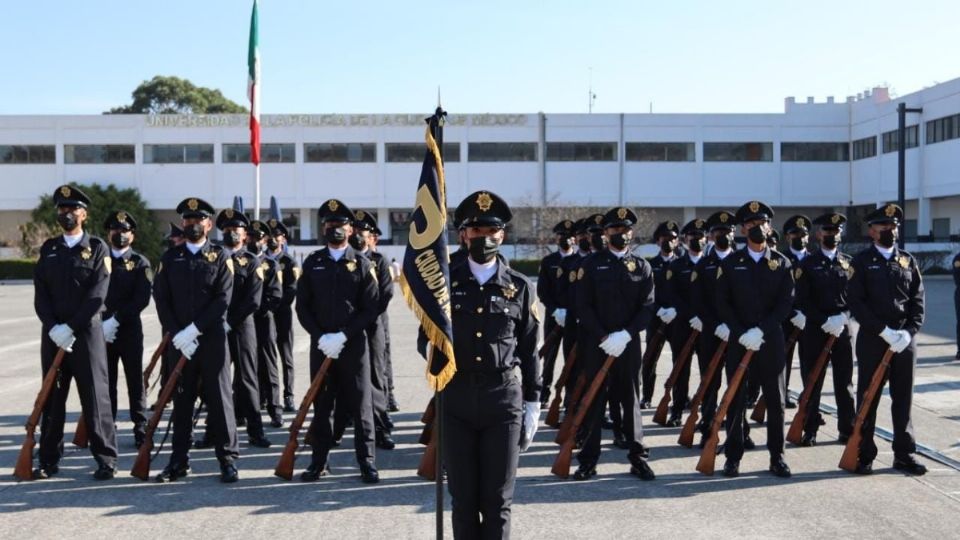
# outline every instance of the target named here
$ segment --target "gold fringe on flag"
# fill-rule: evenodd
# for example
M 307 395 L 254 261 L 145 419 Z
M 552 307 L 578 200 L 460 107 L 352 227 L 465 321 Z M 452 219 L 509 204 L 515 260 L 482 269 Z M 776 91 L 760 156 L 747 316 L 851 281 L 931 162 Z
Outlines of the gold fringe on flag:
M 440 391 L 448 384 L 457 371 L 454 353 L 452 344 L 443 331 L 425 314 L 412 292 L 402 272 L 398 279 L 402 293 L 409 307 L 421 324 L 428 339 L 435 349 L 443 353 L 447 359 L 447 363 L 438 375 L 433 375 L 430 371 L 433 358 L 427 358 L 426 369 L 426 376 L 429 386 L 435 391 Z

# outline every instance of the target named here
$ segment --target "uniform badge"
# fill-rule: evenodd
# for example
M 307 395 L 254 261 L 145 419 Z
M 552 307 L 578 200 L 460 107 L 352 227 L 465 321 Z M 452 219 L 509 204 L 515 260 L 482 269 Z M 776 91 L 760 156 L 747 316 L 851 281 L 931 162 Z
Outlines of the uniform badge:
M 127 260 L 124 265 L 127 272 L 132 271 L 135 267 L 135 262 L 131 260 Z
M 563 269 L 560 267 L 558 267 L 557 270 L 556 277 L 558 278 L 562 277 L 563 273 Z
M 70 197 L 72 192 L 69 186 L 63 186 L 60 188 L 60 192 L 63 197 L 68 198 Z
M 458 287 L 459 282 L 457 281 L 455 281 L 451 283 L 451 288 L 454 288 Z
M 123 223 L 126 222 L 127 218 L 127 214 L 125 212 L 121 211 L 116 214 L 116 219 L 119 223 Z
M 199 206 L 199 202 L 196 198 L 192 198 L 188 200 L 187 205 L 188 209 L 192 211 L 196 211 L 197 210 Z
M 902 268 L 908 268 L 910 264 L 910 259 L 906 256 L 903 256 L 899 257 L 898 262 Z
M 268 222 L 268 226 L 273 229 L 275 229 L 277 226 L 277 220 L 275 219 L 270 219 Z
M 337 211 L 339 204 L 336 200 L 330 200 L 327 205 L 329 210 L 333 212 Z
M 205 256 L 206 260 L 211 263 L 215 262 L 217 259 L 217 253 L 214 251 L 210 251 L 205 254 Z
M 355 262 L 353 261 L 347 261 L 346 266 L 347 270 L 351 272 L 355 271 L 357 266 Z
M 485 192 L 481 192 L 478 196 L 476 203 L 480 211 L 484 212 L 489 211 L 493 203 L 493 200 L 489 193 Z
M 360 210 L 359 210 L 355 212 L 355 215 L 358 220 L 363 220 L 365 219 L 365 215 L 364 211 Z
M 626 218 L 627 216 L 627 209 L 622 207 L 618 209 L 617 213 L 617 217 L 622 220 Z
M 227 219 L 231 219 L 235 216 L 234 211 L 232 208 L 228 208 L 224 210 L 224 214 Z
M 602 224 L 603 220 L 603 216 L 602 215 L 599 215 L 595 216 L 594 220 L 596 224 Z
M 697 280 L 698 274 L 696 271 L 692 271 L 690 279 L 691 283 Z
M 631 260 L 625 261 L 625 265 L 627 269 L 631 273 L 635 271 L 637 266 L 636 265 L 635 261 Z
M 92 250 L 88 247 L 87 247 L 82 250 L 80 254 L 82 259 L 85 260 L 89 260 L 92 256 Z
M 244 256 L 240 256 L 242 257 L 237 258 L 236 262 L 240 267 L 244 267 L 248 264 L 248 259 Z
M 569 282 L 573 283 L 574 282 L 577 280 L 577 273 L 572 271 L 571 271 L 569 275 Z
M 885 213 L 886 217 L 894 217 L 896 210 L 895 206 L 892 204 L 888 204 L 885 209 L 884 213 Z
M 799 280 L 801 278 L 802 274 L 802 269 L 800 268 L 796 268 L 794 275 L 795 280 Z
M 670 280 L 672 277 L 672 271 L 668 269 L 665 276 L 666 280 Z
M 840 219 L 840 215 L 838 214 L 834 214 L 831 218 L 831 222 L 836 225 L 837 224 L 839 223 Z
M 579 280 L 583 279 L 584 274 L 584 270 L 585 269 L 581 268 L 577 271 L 576 279 Z
M 721 213 L 719 217 L 720 222 L 723 223 L 727 223 L 727 222 L 729 219 L 729 215 L 726 213 Z
M 780 261 L 777 259 L 770 259 L 768 262 L 768 266 L 770 270 L 774 271 L 778 269 L 780 266 Z
M 697 219 L 695 222 L 695 228 L 698 229 L 703 229 L 704 227 L 704 220 L 700 219 Z
M 840 265 L 843 270 L 846 271 L 850 269 L 850 263 L 845 260 L 840 260 Z
M 513 299 L 516 294 L 517 290 L 514 286 L 510 286 L 502 290 L 503 296 L 507 299 Z
M 749 205 L 749 211 L 753 213 L 757 213 L 759 210 L 759 202 L 757 201 L 752 201 Z

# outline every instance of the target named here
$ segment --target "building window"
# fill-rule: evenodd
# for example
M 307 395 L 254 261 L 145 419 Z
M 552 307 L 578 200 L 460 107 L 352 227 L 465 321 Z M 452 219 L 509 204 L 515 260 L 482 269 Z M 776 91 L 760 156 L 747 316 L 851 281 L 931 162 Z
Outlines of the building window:
M 892 130 L 882 134 L 882 143 L 883 153 L 889 153 L 899 150 L 898 135 L 898 130 Z M 906 149 L 914 148 L 918 146 L 918 137 L 919 125 L 915 125 L 906 127 Z
M 772 143 L 761 142 L 728 143 L 722 142 L 705 142 L 703 145 L 703 161 L 763 161 L 768 162 L 773 160 Z
M 0 145 L 0 163 L 5 164 L 55 164 L 55 147 L 52 145 Z
M 949 241 L 950 235 L 950 218 L 935 218 L 932 220 L 933 234 L 933 241 Z
M 960 114 L 950 116 L 926 122 L 926 144 L 932 144 L 949 140 L 960 138 Z
M 386 162 L 397 163 L 422 163 L 426 150 L 426 145 L 423 143 L 386 143 L 385 148 Z M 460 162 L 460 144 L 456 142 L 443 143 L 443 152 L 442 156 L 445 163 Z
M 271 143 L 267 144 L 261 143 L 261 162 L 266 163 L 295 163 L 295 143 Z M 251 163 L 251 148 L 249 143 L 244 144 L 224 144 L 222 159 L 224 163 Z
M 304 161 L 316 163 L 371 163 L 376 162 L 376 145 L 372 143 L 305 143 L 304 148 Z
M 853 151 L 853 159 L 856 160 L 875 157 L 877 153 L 876 142 L 876 135 L 864 138 L 853 141 L 852 145 Z
M 849 161 L 849 144 L 845 142 L 841 143 L 785 142 L 781 144 L 781 161 L 824 162 L 828 162 Z
M 468 160 L 474 162 L 513 162 L 538 161 L 537 143 L 527 143 L 519 142 L 515 143 L 507 142 L 478 142 L 468 144 Z
M 617 157 L 617 143 L 560 142 L 548 142 L 546 145 L 546 161 L 616 161 Z
M 654 161 L 691 162 L 695 161 L 695 156 L 694 143 L 651 143 L 627 142 L 625 145 L 625 161 Z
M 135 150 L 134 145 L 64 145 L 64 160 L 66 164 L 133 164 L 135 161 Z
M 144 145 L 144 163 L 153 164 L 196 163 L 213 163 L 213 144 L 180 144 L 178 145 Z

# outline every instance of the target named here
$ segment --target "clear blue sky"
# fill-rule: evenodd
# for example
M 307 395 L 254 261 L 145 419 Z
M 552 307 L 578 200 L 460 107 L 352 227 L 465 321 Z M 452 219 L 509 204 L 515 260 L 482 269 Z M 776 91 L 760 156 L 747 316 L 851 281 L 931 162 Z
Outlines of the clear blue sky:
M 904 94 L 960 76 L 960 43 L 957 39 L 957 1 L 674 1 L 670 2 L 626 1 L 380 1 L 262 0 L 260 10 L 264 113 L 411 113 L 432 110 L 439 84 L 445 108 L 453 112 L 586 112 L 590 67 L 596 95 L 594 112 L 646 112 L 651 101 L 655 112 L 779 112 L 787 95 L 841 98 L 887 82 L 895 93 Z M 4 3 L 4 28 L 0 36 L 5 84 L 0 85 L 0 114 L 96 113 L 130 101 L 130 93 L 140 82 L 157 74 L 185 76 L 197 84 L 219 88 L 231 99 L 246 104 L 246 51 L 252 0 L 76 1 L 33 0 Z

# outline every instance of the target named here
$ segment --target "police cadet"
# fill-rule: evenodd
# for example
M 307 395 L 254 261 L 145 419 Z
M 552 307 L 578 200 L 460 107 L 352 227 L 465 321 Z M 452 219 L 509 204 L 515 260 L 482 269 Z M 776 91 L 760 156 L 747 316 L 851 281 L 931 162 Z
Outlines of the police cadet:
M 669 265 L 677 258 L 676 252 L 679 242 L 679 227 L 674 221 L 664 221 L 657 225 L 653 235 L 653 241 L 660 249 L 658 254 L 649 260 L 653 273 L 655 286 L 655 308 L 656 316 L 651 322 L 647 330 L 646 336 L 647 346 L 651 346 L 652 338 L 661 325 L 670 324 L 677 315 L 676 310 L 668 306 L 664 297 L 664 292 L 666 288 L 666 276 Z M 642 365 L 642 399 L 640 403 L 641 409 L 650 408 L 656 384 L 656 369 L 659 357 L 655 354 L 651 354 L 648 361 Z M 673 350 L 671 343 L 671 348 L 674 358 L 679 354 L 679 350 Z
M 561 294 L 566 298 L 567 311 L 564 315 L 564 336 L 570 338 L 564 340 L 564 352 L 565 358 L 569 358 L 575 343 L 579 338 L 578 317 L 576 306 L 576 293 L 577 275 L 583 260 L 594 252 L 591 232 L 589 228 L 593 220 L 589 218 L 581 218 L 574 223 L 574 230 L 576 234 L 576 253 L 561 260 L 561 266 L 564 272 L 565 280 Z M 576 405 L 573 401 L 573 395 L 583 373 L 583 362 L 575 362 L 569 371 L 567 380 L 564 390 L 564 406 L 565 414 L 574 414 Z M 602 248 L 602 235 L 597 239 Z M 603 216 L 596 213 L 602 223 Z
M 536 288 L 539 299 L 545 306 L 544 338 L 552 335 L 555 328 L 563 329 L 566 321 L 568 298 L 562 293 L 566 292 L 567 275 L 562 265 L 563 260 L 575 254 L 574 225 L 571 220 L 563 220 L 553 228 L 557 250 L 545 256 L 540 263 Z M 542 385 L 540 397 L 542 407 L 546 408 L 549 403 L 555 363 L 561 347 L 557 346 L 547 351 L 543 361 L 542 376 Z M 564 336 L 564 339 L 569 341 L 572 337 Z M 558 340 L 558 345 L 562 343 Z
M 616 395 L 623 409 L 622 432 L 629 446 L 628 457 L 631 464 L 630 472 L 643 480 L 653 480 L 655 475 L 644 459 L 643 432 L 639 403 L 640 367 L 642 353 L 639 334 L 646 329 L 653 316 L 654 294 L 654 281 L 649 263 L 631 253 L 629 248 L 638 216 L 629 208 L 619 207 L 606 212 L 603 229 L 609 247 L 586 259 L 578 272 L 577 303 L 581 329 L 577 355 L 584 363 L 588 380 L 592 381 L 608 356 L 617 357 L 603 386 L 592 404 L 586 424 L 587 436 L 578 457 L 579 467 L 573 478 L 584 481 L 595 475 L 601 440 L 600 426 L 607 385 Z
M 692 304 L 692 285 L 696 277 L 695 268 L 701 259 L 705 245 L 705 230 L 706 222 L 702 219 L 696 218 L 685 224 L 681 231 L 687 251 L 684 255 L 675 258 L 669 265 L 665 279 L 664 302 L 677 312 L 678 323 L 670 325 L 668 332 L 671 348 L 679 354 L 693 330 L 703 331 L 702 320 L 695 315 Z M 680 427 L 683 409 L 689 404 L 689 383 L 692 360 L 692 356 L 680 373 L 672 389 L 671 413 L 666 425 L 672 427 Z M 672 359 L 675 363 L 680 359 L 676 356 Z
M 718 270 L 722 261 L 734 252 L 734 233 L 735 215 L 726 211 L 719 211 L 708 217 L 706 224 L 712 247 L 709 253 L 701 258 L 696 264 L 694 272 L 690 277 L 690 304 L 694 318 L 699 319 L 701 331 L 698 341 L 698 360 L 701 378 L 706 377 L 709 365 L 721 342 L 729 339 L 730 329 L 720 320 L 716 304 L 716 286 Z M 717 369 L 712 380 L 708 384 L 701 402 L 700 429 L 701 434 L 700 447 L 704 445 L 716 412 L 718 394 L 722 377 L 722 370 Z
M 234 271 L 232 295 L 224 324 L 230 356 L 234 364 L 233 386 L 236 417 L 245 421 L 249 445 L 266 449 L 272 444 L 266 439 L 259 407 L 260 394 L 258 373 L 257 334 L 253 316 L 260 307 L 263 291 L 263 272 L 256 255 L 246 249 L 247 231 L 249 220 L 239 209 L 228 208 L 221 211 L 216 217 L 216 225 L 223 233 L 223 253 L 231 259 Z
M 804 215 L 794 215 L 787 219 L 783 226 L 784 237 L 790 246 L 781 252 L 790 260 L 792 269 L 795 273 L 800 267 L 801 263 L 809 254 L 808 247 L 811 224 L 810 219 Z M 788 337 L 795 328 L 804 331 L 806 320 L 806 315 L 798 304 L 798 300 L 795 296 L 795 302 L 793 314 L 784 325 L 784 335 Z M 785 404 L 786 408 L 795 408 L 796 404 L 790 399 L 789 388 L 793 358 L 786 358 L 785 367 Z M 806 356 L 806 342 L 798 339 L 797 348 L 801 359 Z M 818 350 L 821 346 L 816 346 Z
M 834 392 L 837 405 L 839 438 L 844 444 L 852 433 L 855 413 L 852 381 L 853 361 L 847 297 L 847 289 L 852 257 L 839 251 L 846 217 L 842 214 L 830 212 L 817 217 L 812 223 L 819 228 L 816 232 L 817 249 L 804 258 L 794 271 L 797 297 L 796 303 L 806 316 L 806 327 L 801 335 L 801 369 L 805 390 L 809 376 L 829 335 L 835 336 L 836 340 L 828 357 L 832 367 Z M 819 406 L 826 373 L 825 368 L 814 384 L 807 405 L 805 426 L 800 446 L 814 446 L 820 422 Z
M 296 259 L 286 249 L 289 232 L 277 215 L 269 220 L 267 224 L 272 232 L 272 236 L 267 241 L 266 256 L 277 263 L 280 272 L 279 280 L 282 285 L 282 298 L 274 313 L 276 332 L 276 342 L 282 368 L 283 392 L 283 411 L 295 413 L 294 398 L 293 312 L 292 305 L 296 295 L 296 290 L 301 271 Z
M 239 477 L 234 461 L 239 457 L 231 380 L 224 323 L 233 288 L 233 262 L 221 247 L 210 243 L 208 236 L 213 225 L 211 218 L 215 211 L 210 204 L 198 198 L 187 198 L 180 203 L 176 210 L 182 217 L 186 243 L 163 253 L 154 284 L 154 300 L 162 326 L 174 334 L 170 345 L 189 360 L 181 374 L 173 400 L 173 446 L 169 464 L 157 477 L 158 482 L 169 482 L 190 474 L 189 453 L 192 435 L 194 406 L 199 388 L 207 410 L 208 431 L 220 466 L 222 482 L 236 482 Z
M 957 352 L 955 356 L 955 360 L 960 360 L 960 253 L 954 256 L 952 263 L 952 273 L 955 286 L 954 297 L 954 301 L 956 325 L 956 332 Z
M 274 318 L 274 312 L 280 305 L 283 299 L 282 278 L 277 261 L 266 256 L 265 252 L 268 239 L 272 238 L 272 232 L 265 222 L 254 220 L 250 222 L 248 249 L 257 255 L 257 262 L 262 273 L 263 282 L 262 299 L 254 316 L 257 338 L 258 375 L 259 379 L 261 403 L 265 403 L 272 427 L 278 428 L 283 426 L 282 410 L 283 406 L 280 397 L 280 383 L 278 369 L 277 333 Z
M 789 259 L 766 245 L 766 240 L 771 228 L 770 222 L 774 214 L 770 207 L 760 201 L 752 201 L 738 208 L 736 219 L 747 238 L 747 246 L 722 260 L 718 270 L 717 287 L 717 309 L 721 320 L 730 330 L 730 340 L 726 355 L 726 368 L 728 381 L 733 375 L 747 350 L 755 351 L 749 368 L 763 392 L 767 405 L 767 445 L 770 456 L 770 472 L 779 477 L 789 477 L 792 473 L 783 458 L 784 436 L 784 338 L 782 324 L 790 315 L 794 297 L 794 284 Z M 726 420 L 727 436 L 724 448 L 727 461 L 724 467 L 724 476 L 738 477 L 740 463 L 746 443 L 745 426 L 746 388 L 741 384 L 729 408 Z
M 102 319 L 102 328 L 106 346 L 113 420 L 117 416 L 118 363 L 122 361 L 130 409 L 130 418 L 134 425 L 134 443 L 138 449 L 145 440 L 146 402 L 142 372 L 143 345 L 144 338 L 140 315 L 150 302 L 153 274 L 149 260 L 131 248 L 135 238 L 137 224 L 133 216 L 122 210 L 111 213 L 103 225 L 108 232 L 108 240 L 111 245 L 111 263 L 112 271 Z
M 508 538 L 510 534 L 511 509 L 520 452 L 526 449 L 534 437 L 539 419 L 539 367 L 536 354 L 539 320 L 533 288 L 525 276 L 507 267 L 497 256 L 512 214 L 505 201 L 492 192 L 480 191 L 467 196 L 456 209 L 456 219 L 465 229 L 468 258 L 450 268 L 453 339 L 457 371 L 444 390 L 443 437 L 445 463 L 452 500 L 454 537 L 459 538 Z M 521 380 L 514 373 L 519 365 Z
M 179 357 L 179 353 L 175 347 L 169 345 L 164 348 L 160 362 L 160 377 L 159 386 L 162 388 L 165 384 L 169 375 L 177 361 Z M 166 243 L 167 249 L 172 249 L 181 246 L 185 241 L 183 229 L 176 225 L 170 222 L 169 227 L 169 231 L 166 238 Z M 171 333 L 171 335 L 179 329 L 173 329 L 162 327 L 163 334 Z M 154 409 L 155 404 L 149 408 Z
M 115 476 L 117 453 L 115 425 L 110 413 L 111 409 L 106 352 L 100 316 L 108 289 L 111 261 L 107 246 L 103 241 L 84 232 L 83 228 L 90 200 L 84 193 L 72 186 L 63 185 L 53 193 L 53 202 L 57 209 L 57 221 L 64 233 L 43 243 L 34 273 L 34 307 L 42 324 L 41 367 L 45 376 L 60 348 L 66 351 L 54 388 L 45 405 L 40 427 L 39 467 L 33 473 L 35 478 L 45 479 L 59 472 L 58 464 L 63 454 L 63 438 L 66 404 L 72 377 L 76 379 L 83 415 L 88 429 L 91 452 L 99 466 L 93 475 L 96 480 L 109 480 Z
M 861 408 L 865 392 L 888 347 L 894 352 L 888 368 L 889 391 L 894 435 L 892 445 L 894 453 L 893 467 L 912 475 L 924 475 L 928 470 L 915 459 L 916 448 L 911 418 L 911 408 L 917 351 L 915 337 L 924 321 L 924 289 L 918 265 L 912 256 L 897 247 L 898 226 L 903 222 L 903 210 L 895 204 L 886 204 L 867 215 L 868 233 L 874 244 L 855 256 L 851 265 L 852 274 L 848 286 L 848 302 L 852 316 L 860 324 L 856 345 L 858 364 L 857 406 Z M 874 436 L 876 411 L 880 400 L 875 397 L 861 432 L 862 438 L 856 472 L 860 474 L 872 474 L 872 463 L 877 454 Z
M 391 344 L 389 318 L 389 314 L 388 310 L 384 310 L 380 317 L 380 324 L 382 325 L 384 334 L 384 362 L 388 388 L 387 397 L 387 412 L 398 412 L 399 410 L 395 395 L 394 376 L 391 351 Z M 380 239 L 383 235 L 383 233 L 376 224 L 376 220 L 372 220 L 374 228 L 368 239 L 368 246 L 371 251 L 378 253 L 377 248 Z M 388 265 L 389 272 L 392 281 L 399 278 L 400 266 L 394 257 Z
M 301 475 L 302 481 L 315 481 L 328 473 L 327 459 L 334 442 L 332 419 L 334 400 L 347 408 L 353 418 L 355 453 L 361 472 L 361 479 L 367 483 L 380 482 L 375 462 L 373 409 L 372 405 L 370 363 L 365 332 L 378 314 L 377 285 L 372 264 L 353 249 L 348 242 L 356 219 L 352 211 L 336 198 L 323 203 L 318 212 L 327 246 L 310 254 L 303 263 L 303 274 L 298 283 L 296 311 L 300 323 L 311 336 L 310 357 L 311 381 L 326 357 L 334 359 L 324 384 L 314 401 L 315 419 L 309 429 L 313 451 L 311 464 Z

